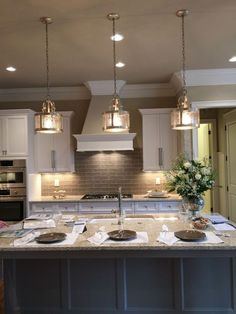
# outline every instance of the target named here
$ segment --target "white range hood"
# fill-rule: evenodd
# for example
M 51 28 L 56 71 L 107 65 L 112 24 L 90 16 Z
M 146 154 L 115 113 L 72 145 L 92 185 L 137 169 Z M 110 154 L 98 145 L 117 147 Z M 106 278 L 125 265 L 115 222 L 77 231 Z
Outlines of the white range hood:
M 82 134 L 75 134 L 74 136 L 77 141 L 77 151 L 100 151 L 123 150 L 133 150 L 133 140 L 137 133 L 113 133 L 111 134 L 103 132 L 102 127 L 103 120 L 102 119 L 102 113 L 107 110 L 112 98 L 113 92 L 113 81 L 90 81 L 85 84 L 90 89 L 92 96 L 88 111 L 83 128 Z M 125 81 L 117 81 L 117 88 L 118 92 L 125 85 Z

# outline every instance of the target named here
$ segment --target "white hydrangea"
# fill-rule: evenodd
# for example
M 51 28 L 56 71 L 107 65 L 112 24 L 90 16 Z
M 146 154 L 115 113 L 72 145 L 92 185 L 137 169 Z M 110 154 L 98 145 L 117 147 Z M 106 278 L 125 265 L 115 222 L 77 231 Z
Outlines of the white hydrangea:
M 195 176 L 196 180 L 200 180 L 201 178 L 201 174 L 199 173 L 198 172 Z
M 201 169 L 201 173 L 204 175 L 209 175 L 211 171 L 211 169 L 209 168 L 204 167 Z
M 184 163 L 184 167 L 187 169 L 191 167 L 191 163 L 187 161 L 187 162 Z

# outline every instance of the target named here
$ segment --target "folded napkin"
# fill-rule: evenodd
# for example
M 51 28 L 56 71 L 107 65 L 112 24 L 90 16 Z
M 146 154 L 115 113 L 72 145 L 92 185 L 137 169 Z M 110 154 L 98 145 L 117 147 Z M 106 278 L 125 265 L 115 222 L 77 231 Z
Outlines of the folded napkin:
M 204 239 L 196 241 L 183 241 L 174 236 L 174 232 L 163 232 L 163 230 L 157 238 L 157 241 L 164 243 L 168 245 L 172 245 L 177 242 L 182 244 L 185 243 L 191 243 L 191 245 L 195 245 L 194 244 L 198 245 L 199 243 L 204 244 L 219 244 L 225 242 L 214 233 L 209 231 L 205 231 L 206 236 Z
M 35 247 L 39 247 L 47 245 L 54 246 L 60 246 L 69 245 L 73 245 L 77 239 L 79 234 L 77 233 L 66 233 L 66 237 L 64 241 L 58 242 L 45 244 L 41 243 L 37 243 L 37 242 L 33 240 L 40 235 L 40 232 L 36 231 L 35 231 L 30 234 L 24 237 L 25 239 L 26 237 L 25 241 L 19 241 L 23 239 L 23 238 L 15 240 L 13 243 L 14 246 L 20 246 Z M 32 235 L 29 237 L 28 236 Z M 26 238 L 27 236 L 28 238 Z
M 158 241 L 162 243 L 164 243 L 168 245 L 172 245 L 178 241 L 180 240 L 176 237 L 175 238 L 174 232 L 164 231 L 162 231 L 157 238 L 157 242 Z
M 225 242 L 220 238 L 213 232 L 209 231 L 205 231 L 204 233 L 206 234 L 206 238 L 200 241 L 197 241 L 202 243 L 217 244 Z
M 109 238 L 108 234 L 107 233 L 103 231 L 98 231 L 100 232 L 97 232 L 91 237 L 87 239 L 90 243 L 97 245 L 99 245 L 103 243 L 103 242 Z
M 34 241 L 35 238 L 40 235 L 40 232 L 36 231 L 32 231 L 34 232 L 29 233 L 23 237 L 18 239 L 15 239 L 13 242 L 13 246 L 17 247 L 19 246 L 23 246 L 32 241 Z
M 162 230 L 157 238 L 157 242 L 158 241 L 162 243 L 164 243 L 168 245 L 172 245 L 179 240 L 176 236 L 175 238 L 174 232 L 169 232 L 168 228 L 165 224 L 163 225 L 162 226 Z

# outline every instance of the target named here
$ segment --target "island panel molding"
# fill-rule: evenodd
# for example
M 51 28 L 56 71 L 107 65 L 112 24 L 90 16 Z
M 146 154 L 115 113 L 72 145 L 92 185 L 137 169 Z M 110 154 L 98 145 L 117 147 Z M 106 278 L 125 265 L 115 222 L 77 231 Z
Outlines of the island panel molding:
M 38 259 L 9 259 L 4 261 L 4 270 L 6 309 L 6 313 L 14 314 L 18 313 L 37 314 L 49 313 L 54 314 L 71 314 L 84 313 L 97 314 L 101 313 L 118 314 L 132 313 L 137 314 L 182 314 L 198 313 L 205 314 L 213 313 L 223 314 L 236 313 L 235 304 L 235 290 L 236 286 L 235 275 L 235 257 L 213 257 L 177 258 L 157 257 L 138 258 L 121 256 L 116 258 L 103 258 L 103 250 L 100 250 L 100 258 Z

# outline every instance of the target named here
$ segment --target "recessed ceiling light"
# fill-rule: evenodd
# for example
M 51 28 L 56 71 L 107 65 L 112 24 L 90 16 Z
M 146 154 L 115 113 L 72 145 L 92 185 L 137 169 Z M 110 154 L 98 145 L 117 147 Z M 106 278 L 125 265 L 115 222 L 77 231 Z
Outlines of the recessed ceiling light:
M 16 68 L 14 67 L 10 66 L 6 68 L 7 71 L 12 72 L 16 71 Z
M 117 62 L 116 65 L 116 67 L 121 68 L 125 66 L 125 63 L 121 62 Z
M 236 56 L 234 56 L 230 58 L 229 61 L 230 62 L 236 62 Z
M 111 36 L 111 40 L 116 41 L 120 41 L 124 39 L 124 36 L 121 34 L 117 33 L 113 36 Z

